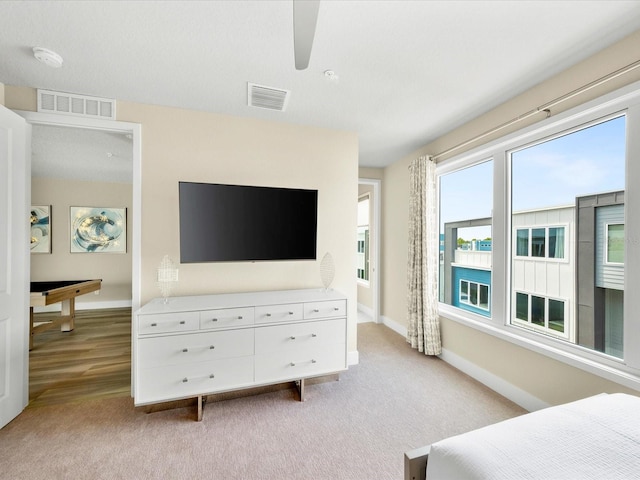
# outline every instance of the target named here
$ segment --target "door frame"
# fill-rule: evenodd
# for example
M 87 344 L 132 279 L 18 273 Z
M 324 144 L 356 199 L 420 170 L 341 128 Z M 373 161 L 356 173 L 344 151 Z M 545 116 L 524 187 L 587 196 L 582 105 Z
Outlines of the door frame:
M 374 229 L 373 233 L 374 241 L 374 246 L 373 251 L 370 251 L 370 261 L 373 265 L 370 270 L 371 279 L 370 286 L 373 285 L 372 292 L 372 318 L 374 323 L 381 323 L 380 304 L 380 293 L 381 289 L 380 282 L 380 263 L 381 227 L 380 223 L 381 215 L 381 184 L 382 180 L 378 179 L 364 178 L 358 178 L 358 185 L 367 185 L 373 187 L 373 201 L 369 203 L 373 209 Z
M 59 126 L 117 132 L 132 135 L 132 203 L 133 207 L 132 218 L 132 312 L 140 308 L 141 284 L 141 155 L 141 125 L 136 123 L 61 115 L 28 111 L 14 110 L 14 112 L 23 117 L 30 124 Z M 31 165 L 31 158 L 27 158 L 27 162 Z M 32 139 L 29 138 L 29 145 Z

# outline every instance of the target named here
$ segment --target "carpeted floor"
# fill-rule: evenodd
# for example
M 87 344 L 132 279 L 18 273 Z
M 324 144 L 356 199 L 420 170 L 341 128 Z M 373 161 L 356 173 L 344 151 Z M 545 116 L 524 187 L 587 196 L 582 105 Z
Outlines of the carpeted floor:
M 336 381 L 307 386 L 305 402 L 298 402 L 295 390 L 284 390 L 207 404 L 203 422 L 195 422 L 193 407 L 150 413 L 134 408 L 132 400 L 127 397 L 26 409 L 21 415 L 0 431 L 0 479 L 230 479 L 399 480 L 403 479 L 403 452 L 447 437 L 524 413 L 522 409 L 436 358 L 430 358 L 410 349 L 403 338 L 384 326 L 369 323 L 358 325 L 359 365 L 353 366 Z

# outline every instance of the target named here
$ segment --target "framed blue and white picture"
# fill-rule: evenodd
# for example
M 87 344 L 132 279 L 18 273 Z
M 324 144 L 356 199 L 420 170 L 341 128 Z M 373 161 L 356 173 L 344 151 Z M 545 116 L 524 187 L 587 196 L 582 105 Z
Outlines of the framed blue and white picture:
M 98 207 L 70 207 L 70 222 L 71 230 L 70 235 L 71 253 L 126 253 L 126 208 Z
M 40 253 L 51 254 L 51 206 L 31 206 L 30 211 L 30 249 L 31 253 Z

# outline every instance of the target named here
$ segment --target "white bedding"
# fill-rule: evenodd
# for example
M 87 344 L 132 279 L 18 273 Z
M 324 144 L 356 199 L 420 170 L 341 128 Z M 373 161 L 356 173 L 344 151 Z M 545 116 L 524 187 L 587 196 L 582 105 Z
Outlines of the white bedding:
M 431 445 L 427 467 L 427 480 L 498 479 L 551 479 L 555 480 L 576 479 L 640 479 L 640 397 L 623 394 L 602 394 L 567 404 L 548 408 L 440 441 Z

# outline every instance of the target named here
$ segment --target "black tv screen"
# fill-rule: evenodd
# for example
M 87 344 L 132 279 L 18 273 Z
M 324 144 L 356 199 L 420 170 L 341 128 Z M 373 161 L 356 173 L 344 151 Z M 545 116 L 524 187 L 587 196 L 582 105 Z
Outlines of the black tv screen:
M 317 226 L 317 190 L 217 184 L 188 182 L 179 182 L 180 263 L 287 260 L 316 260 Z

